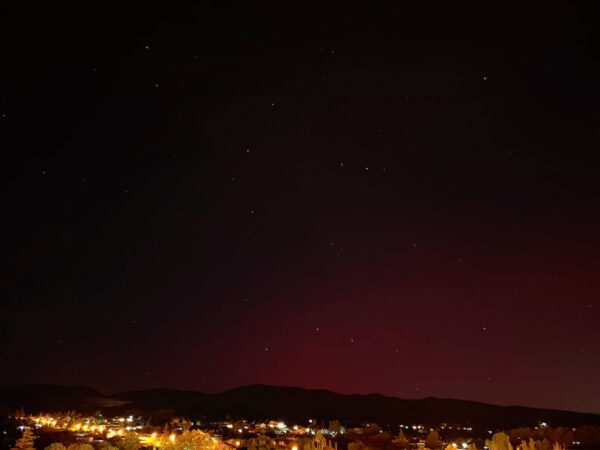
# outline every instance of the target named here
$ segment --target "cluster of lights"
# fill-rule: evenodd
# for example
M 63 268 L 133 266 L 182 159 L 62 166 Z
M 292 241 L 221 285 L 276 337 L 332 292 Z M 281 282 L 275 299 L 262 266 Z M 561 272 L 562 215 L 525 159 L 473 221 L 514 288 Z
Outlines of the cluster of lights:
M 27 418 L 37 427 L 48 427 L 66 429 L 77 432 L 102 435 L 107 439 L 124 436 L 126 432 L 143 429 L 141 425 L 137 425 L 138 421 L 133 416 L 119 417 L 109 420 L 102 418 L 79 418 L 43 416 L 31 417 Z M 264 430 L 268 428 L 278 434 L 290 433 L 315 435 L 316 425 L 311 418 L 307 426 L 289 425 L 282 421 L 271 421 L 267 423 L 251 424 L 252 429 L 247 425 L 235 423 L 221 423 L 220 425 L 241 434 L 246 431 L 251 433 L 255 432 L 256 428 Z M 168 435 L 157 435 L 156 431 L 151 434 L 144 434 L 137 431 L 137 437 L 143 446 L 156 448 L 165 447 L 169 448 L 177 441 L 177 435 L 173 433 Z M 400 429 L 414 430 L 420 433 L 427 431 L 426 427 L 418 424 L 412 425 L 401 424 Z M 449 447 L 458 450 L 468 450 L 468 442 L 453 442 Z M 440 429 L 453 429 L 471 431 L 471 427 L 450 426 L 444 423 L 440 425 Z M 298 450 L 298 444 L 289 443 L 289 450 Z M 243 445 L 240 440 L 236 440 L 231 443 L 237 448 Z M 336 435 L 326 429 L 322 429 L 320 433 Z M 546 423 L 542 422 L 538 426 L 547 427 Z M 494 433 L 489 429 L 490 434 Z M 216 443 L 216 438 L 212 438 Z
M 472 431 L 472 427 L 450 426 L 452 425 L 442 424 L 441 423 L 440 428 L 443 430 L 447 429 L 451 430 L 455 429 L 461 431 L 459 430 L 466 431 Z
M 408 425 L 400 424 L 399 426 L 400 428 L 404 428 L 408 430 L 412 429 L 413 430 L 417 430 L 422 431 L 426 428 L 422 425 L 418 425 L 420 424 L 414 425 Z
M 176 441 L 178 436 L 175 433 L 163 435 L 153 432 L 150 434 L 140 432 L 143 428 L 134 416 L 121 417 L 117 417 L 110 419 L 91 417 L 47 416 L 25 416 L 21 418 L 35 428 L 47 427 L 71 431 L 79 435 L 96 435 L 105 439 L 124 437 L 128 432 L 135 433 L 136 437 L 144 447 L 152 447 L 156 449 L 162 447 L 170 448 Z M 31 427 L 25 424 L 18 427 L 21 431 Z M 220 440 L 212 436 L 212 441 L 216 443 Z M 244 430 L 240 428 L 236 430 L 241 434 Z M 240 441 L 236 441 L 236 447 L 241 445 Z M 233 425 L 225 425 L 229 428 L 233 428 Z M 248 430 L 248 425 L 243 427 Z
M 112 429 L 107 432 L 106 437 L 110 439 L 111 438 L 117 436 L 122 436 L 124 435 L 124 431 L 123 429 L 113 430 Z
M 139 430 L 143 427 L 135 424 L 133 416 L 115 418 L 112 423 L 103 418 L 75 418 L 67 416 L 63 417 L 47 416 L 30 416 L 21 418 L 27 420 L 36 428 L 40 428 L 44 427 L 63 430 L 67 430 L 78 433 L 82 433 L 102 435 L 109 439 L 113 437 L 124 436 L 126 431 Z

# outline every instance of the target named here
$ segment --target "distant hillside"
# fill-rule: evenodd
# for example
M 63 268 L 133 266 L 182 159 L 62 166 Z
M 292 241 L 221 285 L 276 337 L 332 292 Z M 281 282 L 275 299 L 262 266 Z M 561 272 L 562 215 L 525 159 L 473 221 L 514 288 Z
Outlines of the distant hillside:
M 469 401 L 450 399 L 427 398 L 420 400 L 405 400 L 376 394 L 364 395 L 345 395 L 323 390 L 311 390 L 293 387 L 279 387 L 260 385 L 251 385 L 213 394 L 182 390 L 159 389 L 124 392 L 108 397 L 92 389 L 81 387 L 38 386 L 0 387 L 0 405 L 16 408 L 22 406 L 30 411 L 75 409 L 79 411 L 92 408 L 100 408 L 105 414 L 120 413 L 125 410 L 152 411 L 163 409 L 173 410 L 176 414 L 196 418 L 213 418 L 236 417 L 252 419 L 280 419 L 303 422 L 310 418 L 328 420 L 336 418 L 351 425 L 369 421 L 385 424 L 413 423 L 436 424 L 443 422 L 469 424 L 474 427 L 507 428 L 536 425 L 543 420 L 553 426 L 600 425 L 600 415 L 516 406 L 501 406 Z
M 373 421 L 383 424 L 413 423 L 434 424 L 443 422 L 469 424 L 478 427 L 502 427 L 533 426 L 543 421 L 552 425 L 575 426 L 586 424 L 600 425 L 600 415 L 516 406 L 500 406 L 464 400 L 429 398 L 418 400 L 405 400 L 376 394 L 364 395 L 344 395 L 325 390 L 311 390 L 293 387 L 279 387 L 260 385 L 251 385 L 214 394 L 194 392 L 163 390 L 135 391 L 117 394 L 116 398 L 129 401 L 136 406 L 147 409 L 170 408 L 183 415 L 217 418 L 229 416 L 261 419 L 268 418 L 277 418 L 295 421 L 304 421 L 309 418 L 328 420 L 334 418 L 351 423 Z
M 21 386 L 0 386 L 0 407 L 10 410 L 14 410 L 23 407 L 27 411 L 35 412 L 46 411 L 60 411 L 73 410 L 82 411 L 91 408 L 111 408 L 117 406 L 124 405 L 126 402 L 105 396 L 92 388 L 81 386 L 35 385 L 23 385 Z

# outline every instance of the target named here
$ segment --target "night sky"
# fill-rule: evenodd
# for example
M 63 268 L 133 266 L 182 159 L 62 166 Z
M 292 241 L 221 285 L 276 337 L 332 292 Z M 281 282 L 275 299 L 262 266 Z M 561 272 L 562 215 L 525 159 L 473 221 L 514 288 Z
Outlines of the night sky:
M 0 383 L 50 383 L 90 385 L 107 393 L 136 388 L 167 387 L 213 392 L 252 383 L 324 388 L 346 393 L 380 393 L 407 398 L 433 396 L 600 412 L 600 4 L 591 2 L 495 2 L 420 2 L 420 7 L 394 2 L 206 2 L 191 6 L 122 2 L 61 6 L 53 2 L 2 2 L 0 104 L 2 275 L 0 279 Z

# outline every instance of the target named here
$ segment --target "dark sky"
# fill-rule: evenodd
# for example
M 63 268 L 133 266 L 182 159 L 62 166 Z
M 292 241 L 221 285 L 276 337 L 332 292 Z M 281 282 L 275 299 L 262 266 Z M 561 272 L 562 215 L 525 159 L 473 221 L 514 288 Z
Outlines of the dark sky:
M 168 387 L 215 391 L 256 382 L 415 398 L 435 396 L 600 412 L 600 74 L 600 8 L 597 3 L 576 2 L 416 2 L 411 8 L 400 2 L 206 2 L 191 6 L 121 2 L 59 6 L 55 2 L 3 2 L 0 91 L 2 277 L 1 282 L 0 383 L 87 384 L 108 393 L 131 388 Z

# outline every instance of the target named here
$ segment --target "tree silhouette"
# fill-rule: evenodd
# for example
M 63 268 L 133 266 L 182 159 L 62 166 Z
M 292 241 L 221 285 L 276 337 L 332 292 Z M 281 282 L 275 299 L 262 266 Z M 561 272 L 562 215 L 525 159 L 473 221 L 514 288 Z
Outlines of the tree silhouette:
M 486 446 L 491 450 L 513 450 L 513 447 L 507 434 L 503 432 L 500 432 L 493 435 L 491 440 L 486 440 Z
M 435 430 L 431 430 L 428 434 L 426 438 L 425 446 L 430 449 L 436 449 L 440 447 L 440 440 L 439 433 Z
M 127 433 L 123 438 L 117 445 L 120 450 L 137 450 L 141 447 L 139 439 L 136 433 Z
M 403 449 L 407 449 L 409 445 L 409 441 L 407 437 L 405 435 L 402 429 L 401 428 L 398 437 L 395 441 L 395 442 L 399 448 Z
M 179 435 L 173 435 L 173 440 L 168 436 L 164 435 L 159 445 L 161 449 L 168 450 L 215 450 L 216 444 L 210 436 L 210 435 L 199 430 L 193 430 L 191 431 L 185 431 Z M 262 445 L 258 444 L 257 449 L 263 450 Z M 269 441 L 273 441 L 265 436 L 261 436 Z
M 341 423 L 337 420 L 334 420 L 329 423 L 329 431 L 332 433 L 338 434 L 341 431 L 342 427 Z
M 72 444 L 67 447 L 67 450 L 94 450 L 94 448 L 91 444 L 83 443 L 74 443 L 76 444 Z
M 46 447 L 45 446 L 45 450 L 66 450 L 66 447 L 61 443 L 52 443 Z
M 99 450 L 119 450 L 118 447 L 116 447 L 107 442 L 104 442 L 99 448 Z
M 33 445 L 34 441 L 37 437 L 33 435 L 32 431 L 26 428 L 23 432 L 22 437 L 17 440 L 15 446 L 12 450 L 33 450 L 35 449 Z

